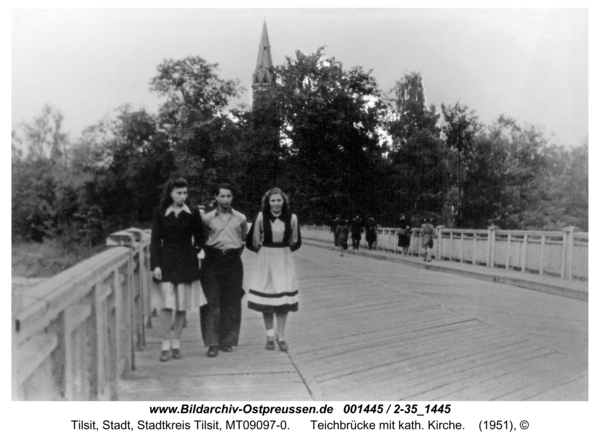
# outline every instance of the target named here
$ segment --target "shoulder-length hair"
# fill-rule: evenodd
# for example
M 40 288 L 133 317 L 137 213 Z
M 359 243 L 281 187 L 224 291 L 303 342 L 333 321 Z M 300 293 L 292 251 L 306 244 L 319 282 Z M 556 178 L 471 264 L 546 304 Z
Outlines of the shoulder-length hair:
M 166 210 L 169 206 L 173 204 L 173 200 L 171 196 L 171 192 L 176 188 L 187 188 L 189 183 L 183 178 L 178 178 L 174 179 L 171 179 L 165 184 L 161 201 L 160 206 L 161 210 Z
M 269 203 L 270 197 L 276 194 L 280 194 L 283 200 L 282 211 L 282 216 L 286 217 L 290 215 L 289 208 L 289 200 L 287 195 L 279 188 L 275 187 L 266 192 L 262 200 L 262 210 L 263 216 L 267 216 L 270 212 L 270 205 Z

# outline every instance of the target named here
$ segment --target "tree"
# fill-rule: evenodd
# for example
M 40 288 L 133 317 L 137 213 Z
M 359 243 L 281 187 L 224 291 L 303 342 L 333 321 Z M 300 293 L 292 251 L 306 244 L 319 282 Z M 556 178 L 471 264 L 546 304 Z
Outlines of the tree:
M 42 109 L 41 113 L 29 124 L 26 123 L 22 125 L 26 145 L 30 155 L 37 157 L 45 157 L 57 162 L 64 155 L 64 151 L 68 144 L 68 135 L 62 131 L 63 114 L 49 104 L 45 104 Z
M 443 211 L 445 194 L 447 190 L 447 163 L 438 125 L 439 116 L 436 112 L 435 106 L 426 107 L 422 78 L 418 72 L 405 75 L 396 83 L 389 101 L 390 117 L 388 118 L 387 129 L 393 140 L 389 157 L 393 165 L 393 175 L 389 178 L 394 190 L 394 198 L 396 205 L 393 218 L 397 220 L 400 213 L 404 213 L 411 217 L 431 216 L 441 220 Z
M 228 110 L 230 100 L 239 96 L 241 91 L 238 80 L 223 80 L 217 75 L 218 64 L 210 64 L 200 57 L 188 57 L 181 60 L 166 60 L 158 66 L 158 73 L 151 81 L 151 89 L 167 99 L 161 107 L 158 121 L 159 131 L 165 133 L 173 149 L 177 174 L 186 178 L 190 184 L 191 196 L 199 202 L 211 197 L 212 188 L 217 182 L 226 180 L 235 185 L 243 159 L 244 151 L 241 144 L 242 135 L 233 116 Z
M 39 115 L 35 117 L 32 123 L 20 125 L 21 135 L 13 131 L 12 142 L 12 205 L 13 233 L 29 240 L 42 241 L 44 237 L 55 235 L 57 215 L 56 211 L 59 183 L 68 173 L 65 156 L 68 145 L 68 135 L 62 131 L 62 123 L 63 117 L 61 112 L 49 105 L 45 105 Z
M 315 53 L 307 54 L 297 51 L 295 59 L 288 57 L 285 64 L 275 69 L 277 83 L 273 93 L 274 107 L 279 111 L 283 143 L 287 157 L 288 171 L 288 186 L 295 197 L 295 208 L 306 221 L 321 222 L 337 213 L 372 212 L 377 205 L 372 196 L 377 183 L 375 175 L 374 160 L 381 152 L 378 133 L 380 112 L 383 108 L 375 79 L 359 66 L 346 71 L 340 62 L 332 58 L 326 58 L 321 47 Z
M 460 229 L 463 224 L 463 218 L 465 217 L 463 203 L 464 196 L 463 175 L 463 157 L 472 155 L 473 146 L 477 133 L 481 129 L 474 111 L 470 111 L 467 106 L 462 106 L 458 103 L 452 106 L 441 105 L 445 123 L 443 131 L 447 148 L 452 152 L 457 159 L 456 174 L 457 191 L 456 210 L 457 225 Z

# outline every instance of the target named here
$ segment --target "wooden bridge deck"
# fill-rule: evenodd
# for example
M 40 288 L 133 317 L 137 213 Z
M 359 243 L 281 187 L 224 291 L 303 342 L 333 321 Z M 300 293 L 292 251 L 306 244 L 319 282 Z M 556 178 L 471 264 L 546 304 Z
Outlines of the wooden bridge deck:
M 334 251 L 307 245 L 295 253 L 301 286 L 300 311 L 289 316 L 287 333 L 290 352 L 264 350 L 265 335 L 261 315 L 245 308 L 239 347 L 232 353 L 221 353 L 214 359 L 207 358 L 201 343 L 197 312 L 189 313 L 182 345 L 184 359 L 158 362 L 160 346 L 157 329 L 148 330 L 146 351 L 136 353 L 136 368 L 130 379 L 119 383 L 119 399 L 153 401 L 178 400 L 261 401 L 290 400 L 588 400 L 588 303 L 580 300 L 423 269 L 357 255 L 340 256 Z M 255 254 L 244 252 L 246 279 L 253 273 Z

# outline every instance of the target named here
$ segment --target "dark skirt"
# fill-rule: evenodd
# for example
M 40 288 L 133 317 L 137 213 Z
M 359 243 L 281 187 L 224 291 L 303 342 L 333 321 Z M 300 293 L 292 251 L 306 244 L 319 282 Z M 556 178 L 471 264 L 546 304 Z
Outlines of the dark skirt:
M 410 243 L 411 239 L 409 235 L 405 234 L 400 234 L 398 237 L 398 246 L 403 248 L 411 246 L 410 245 Z

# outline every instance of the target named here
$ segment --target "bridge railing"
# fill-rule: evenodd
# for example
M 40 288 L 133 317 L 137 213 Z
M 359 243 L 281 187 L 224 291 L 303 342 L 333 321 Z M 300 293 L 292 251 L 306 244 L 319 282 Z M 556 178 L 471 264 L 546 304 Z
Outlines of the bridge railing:
M 542 275 L 549 275 L 567 279 L 588 280 L 588 258 L 589 238 L 588 233 L 576 232 L 574 227 L 568 227 L 560 231 L 549 232 L 543 231 L 503 230 L 492 227 L 487 230 L 449 229 L 442 226 L 436 228 L 437 235 L 431 255 L 436 259 L 455 261 L 467 264 L 482 265 L 492 268 L 501 268 Z M 402 252 L 398 246 L 397 228 L 379 227 L 376 249 L 395 253 Z M 305 225 L 301 227 L 303 237 L 333 244 L 333 236 L 330 227 Z M 422 255 L 424 250 L 421 244 L 421 228 L 413 228 L 409 250 L 410 255 Z M 361 247 L 368 247 L 363 233 L 361 239 Z
M 106 242 L 113 247 L 51 278 L 13 299 L 12 334 L 13 400 L 109 400 L 117 398 L 117 379 L 126 378 L 135 365 L 135 351 L 145 345 L 145 327 L 151 326 L 149 256 L 149 234 L 136 228 L 112 234 Z

